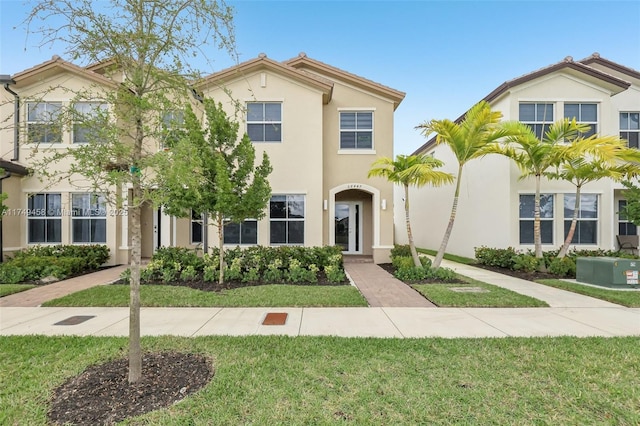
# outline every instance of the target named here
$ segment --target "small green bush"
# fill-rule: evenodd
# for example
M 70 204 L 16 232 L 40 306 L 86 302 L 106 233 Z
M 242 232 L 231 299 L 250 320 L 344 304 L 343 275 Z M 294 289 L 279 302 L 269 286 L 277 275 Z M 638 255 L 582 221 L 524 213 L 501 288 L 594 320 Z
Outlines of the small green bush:
M 412 257 L 410 247 L 407 243 L 407 245 L 396 245 L 391 249 L 390 254 L 391 258 L 398 257 Z
M 25 281 L 25 271 L 21 267 L 8 263 L 10 264 L 5 264 L 0 267 L 0 282 L 7 284 L 16 284 Z
M 412 266 L 410 267 L 406 267 L 400 268 L 395 270 L 394 276 L 398 279 L 402 281 L 416 281 L 425 279 L 427 276 L 427 270 L 422 267 L 418 267 Z
M 514 259 L 518 254 L 514 248 L 510 247 L 504 249 L 490 248 L 485 246 L 475 247 L 475 256 L 478 262 L 478 263 L 489 266 L 493 266 L 502 268 L 513 269 Z
M 549 268 L 549 272 L 553 274 L 565 277 L 575 277 L 576 273 L 576 263 L 575 259 L 571 257 L 566 256 L 562 258 L 556 258 L 551 261 Z
M 440 267 L 438 268 L 431 268 L 426 270 L 426 278 L 438 280 L 444 282 L 451 282 L 457 280 L 457 275 L 455 271 L 449 268 Z
M 242 278 L 242 282 L 245 283 L 255 282 L 259 281 L 260 277 L 259 269 L 257 267 L 253 267 L 244 272 Z
M 415 267 L 415 265 L 411 256 L 395 256 L 391 258 L 393 267 L 397 270 L 398 269 L 408 268 Z
M 328 265 L 323 268 L 328 281 L 332 283 L 340 283 L 344 282 L 347 278 L 343 268 L 337 265 Z
M 517 271 L 519 270 L 525 272 L 533 272 L 537 270 L 540 262 L 535 256 L 528 254 L 517 254 L 513 259 L 513 269 Z

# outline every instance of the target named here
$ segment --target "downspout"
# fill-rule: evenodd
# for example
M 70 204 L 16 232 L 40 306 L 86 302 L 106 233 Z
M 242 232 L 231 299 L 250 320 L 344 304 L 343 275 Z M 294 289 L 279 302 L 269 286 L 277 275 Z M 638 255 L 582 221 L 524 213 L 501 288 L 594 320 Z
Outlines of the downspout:
M 14 96 L 14 153 L 13 157 L 10 161 L 19 161 L 19 140 L 20 106 L 20 98 L 18 94 L 10 89 L 9 86 L 11 84 L 15 84 L 15 81 L 11 80 L 11 82 L 6 82 L 4 86 L 5 90 L 10 93 Z
M 4 259 L 3 252 L 4 248 L 3 247 L 3 223 L 4 223 L 1 217 L 0 218 L 0 263 L 3 263 Z M 11 173 L 10 172 L 6 172 L 4 176 L 0 177 L 0 192 L 1 194 L 3 190 L 2 185 L 4 179 L 11 177 Z

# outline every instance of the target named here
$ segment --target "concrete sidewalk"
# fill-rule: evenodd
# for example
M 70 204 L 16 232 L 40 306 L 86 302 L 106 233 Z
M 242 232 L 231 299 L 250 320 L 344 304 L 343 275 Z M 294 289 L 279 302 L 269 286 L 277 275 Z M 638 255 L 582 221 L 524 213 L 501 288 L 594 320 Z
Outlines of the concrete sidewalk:
M 607 307 L 579 308 L 517 308 L 501 309 L 467 308 L 283 308 L 141 308 L 141 329 L 144 336 L 172 335 L 189 337 L 215 335 L 263 335 L 368 337 L 421 338 L 427 337 L 468 338 L 530 336 L 640 336 L 640 308 Z M 0 315 L 0 335 L 30 335 L 128 336 L 128 308 L 18 308 L 2 308 Z M 288 313 L 284 325 L 262 325 L 267 313 Z M 62 321 L 84 316 L 86 321 L 73 325 L 55 325 Z

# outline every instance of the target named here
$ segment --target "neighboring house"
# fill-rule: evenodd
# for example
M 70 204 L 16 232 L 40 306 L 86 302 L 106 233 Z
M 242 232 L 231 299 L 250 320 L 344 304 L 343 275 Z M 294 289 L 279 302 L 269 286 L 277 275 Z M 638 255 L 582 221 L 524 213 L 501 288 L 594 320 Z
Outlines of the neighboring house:
M 394 242 L 393 207 L 393 186 L 382 179 L 367 179 L 370 164 L 380 156 L 393 157 L 394 112 L 404 97 L 403 93 L 301 55 L 283 62 L 271 60 L 264 55 L 206 77 L 194 85 L 195 92 L 222 102 L 230 117 L 234 117 L 253 140 L 259 158 L 267 151 L 273 168 L 270 178 L 272 193 L 265 218 L 226 226 L 225 241 L 226 246 L 273 245 L 294 245 L 315 246 L 341 244 L 346 254 L 371 255 L 376 263 L 387 262 Z M 49 185 L 37 176 L 11 178 L 8 203 L 14 214 L 5 216 L 3 224 L 6 253 L 37 244 L 72 244 L 105 243 L 112 252 L 111 264 L 127 263 L 129 259 L 128 219 L 122 211 L 106 205 L 103 198 L 80 191 L 68 182 Z M 111 91 L 123 76 L 106 74 L 107 62 L 82 68 L 55 57 L 50 61 L 14 75 L 2 95 L 2 125 L 0 148 L 15 163 L 28 168 L 30 155 L 38 155 L 29 138 L 29 127 L 37 128 L 41 151 L 45 143 L 53 149 L 72 149 L 74 144 L 82 143 L 82 129 L 72 125 L 71 131 L 50 128 L 45 117 L 64 103 L 69 103 L 73 92 L 93 84 Z M 206 237 L 201 216 L 183 219 L 169 216 L 149 205 L 142 209 L 142 255 L 149 258 L 159 246 L 200 247 Z M 11 122 L 16 119 L 13 109 L 17 99 L 21 107 L 15 127 L 28 130 L 14 134 Z M 206 230 L 209 246 L 216 246 L 217 230 L 210 225 Z M 167 121 L 179 120 L 180 112 L 173 112 Z M 161 140 L 152 149 L 163 149 Z
M 618 135 L 628 141 L 629 146 L 637 148 L 639 143 L 640 85 L 640 72 L 602 58 L 597 53 L 578 62 L 569 57 L 558 63 L 503 83 L 484 98 L 494 110 L 502 112 L 504 120 L 517 120 L 529 124 L 538 134 L 554 121 L 570 118 L 591 125 L 591 132 L 603 135 Z M 500 248 L 533 249 L 533 212 L 535 187 L 533 179 L 519 180 L 521 173 L 513 161 L 497 155 L 491 155 L 470 162 L 465 166 L 456 219 L 446 252 L 474 257 L 474 248 L 482 245 Z M 622 192 L 622 185 L 609 180 L 603 180 L 583 186 L 578 226 L 571 247 L 589 249 L 617 249 L 616 235 L 637 234 L 636 227 L 617 214 L 625 202 Z M 439 248 L 449 217 L 453 199 L 454 185 L 444 187 L 411 189 L 411 210 L 414 238 L 417 246 L 435 249 Z M 542 232 L 543 250 L 557 249 L 564 241 L 574 211 L 575 187 L 568 182 L 543 180 L 541 187 Z M 414 153 L 429 153 L 445 162 L 445 169 L 455 174 L 457 163 L 447 145 L 435 146 L 435 138 L 431 138 Z M 403 227 L 398 224 L 397 234 L 398 240 L 407 239 Z M 398 219 L 403 216 L 396 211 Z

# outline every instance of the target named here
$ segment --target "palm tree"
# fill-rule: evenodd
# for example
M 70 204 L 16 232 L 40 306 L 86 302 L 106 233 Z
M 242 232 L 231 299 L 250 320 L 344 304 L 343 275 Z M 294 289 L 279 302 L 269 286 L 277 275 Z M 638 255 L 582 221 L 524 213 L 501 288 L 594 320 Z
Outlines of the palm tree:
M 415 128 L 422 129 L 422 135 L 428 136 L 432 133 L 436 133 L 436 144 L 444 143 L 448 145 L 453 152 L 458 162 L 458 170 L 456 180 L 456 186 L 450 218 L 440 247 L 433 263 L 433 268 L 438 268 L 443 258 L 452 230 L 455 218 L 459 196 L 462 173 L 465 164 L 474 159 L 482 157 L 488 153 L 487 148 L 491 143 L 511 134 L 501 123 L 502 113 L 496 111 L 492 111 L 490 105 L 482 100 L 468 111 L 460 123 L 449 120 L 433 120 L 420 124 Z
M 531 127 L 519 122 L 504 122 L 504 127 L 510 134 L 503 143 L 494 143 L 486 149 L 490 152 L 504 155 L 513 160 L 521 171 L 520 180 L 533 176 L 535 180 L 534 215 L 534 236 L 535 256 L 539 259 L 543 258 L 542 249 L 540 203 L 540 197 L 541 177 L 552 168 L 560 164 L 562 155 L 580 148 L 576 146 L 569 150 L 560 148 L 565 141 L 574 139 L 580 132 L 588 129 L 587 125 L 579 124 L 574 120 L 570 121 L 566 119 L 552 123 L 540 139 Z M 541 261 L 540 268 L 544 270 L 544 265 Z
M 580 207 L 581 189 L 585 184 L 607 178 L 619 181 L 636 172 L 637 166 L 626 161 L 637 155 L 637 150 L 627 148 L 625 141 L 620 139 L 616 136 L 606 136 L 600 137 L 594 135 L 586 139 L 577 138 L 566 145 L 559 147 L 559 157 L 561 161 L 554 171 L 544 174 L 551 179 L 559 179 L 571 182 L 576 188 L 574 209 L 571 224 L 567 235 L 557 257 L 562 259 L 566 254 L 576 230 Z M 585 157 L 585 151 L 590 152 Z
M 406 224 L 409 244 L 413 260 L 415 266 L 420 267 L 421 263 L 417 253 L 413 239 L 410 222 L 409 205 L 409 186 L 421 187 L 427 184 L 438 186 L 453 182 L 453 176 L 445 172 L 434 170 L 434 169 L 442 166 L 443 162 L 429 155 L 424 154 L 422 155 L 397 155 L 395 161 L 387 157 L 380 158 L 373 163 L 367 177 L 384 177 L 390 182 L 404 186 L 404 203 Z

